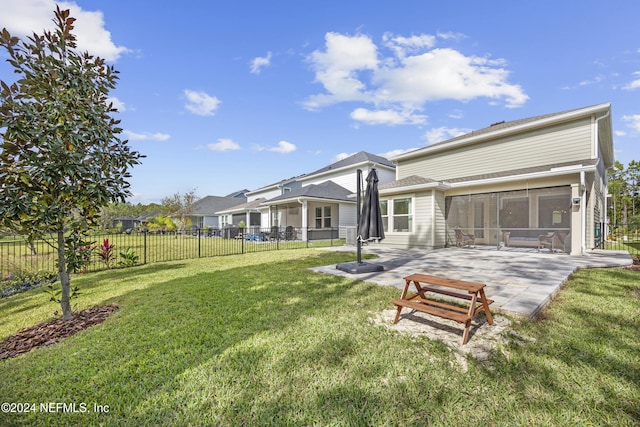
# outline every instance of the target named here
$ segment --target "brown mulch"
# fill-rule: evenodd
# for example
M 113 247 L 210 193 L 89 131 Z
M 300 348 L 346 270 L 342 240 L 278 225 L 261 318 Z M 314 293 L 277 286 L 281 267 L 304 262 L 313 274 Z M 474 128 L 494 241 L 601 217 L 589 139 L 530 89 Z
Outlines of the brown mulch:
M 101 323 L 109 317 L 112 313 L 118 309 L 118 305 L 112 304 L 110 305 L 93 307 L 73 314 L 72 318 L 66 321 L 61 318 L 57 318 L 19 331 L 15 334 L 5 339 L 0 345 L 0 360 L 24 354 L 37 347 L 46 346 L 56 343 L 64 338 L 71 336 L 94 325 Z
M 633 255 L 635 256 L 632 256 L 633 263 L 632 265 L 623 267 L 625 269 L 635 271 L 640 271 L 640 257 Z

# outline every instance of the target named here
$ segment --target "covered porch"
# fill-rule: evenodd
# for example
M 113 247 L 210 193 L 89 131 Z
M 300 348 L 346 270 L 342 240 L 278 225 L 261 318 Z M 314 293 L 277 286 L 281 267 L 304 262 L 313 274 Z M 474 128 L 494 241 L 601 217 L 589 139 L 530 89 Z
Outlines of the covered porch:
M 355 226 L 356 209 L 354 200 L 349 197 L 350 191 L 330 181 L 321 184 L 306 186 L 262 203 L 261 208 L 263 218 L 267 218 L 268 226 L 276 232 L 289 232 L 291 240 L 317 240 L 321 238 L 344 238 L 344 236 L 334 235 L 348 226 Z M 295 233 L 294 237 L 291 233 Z

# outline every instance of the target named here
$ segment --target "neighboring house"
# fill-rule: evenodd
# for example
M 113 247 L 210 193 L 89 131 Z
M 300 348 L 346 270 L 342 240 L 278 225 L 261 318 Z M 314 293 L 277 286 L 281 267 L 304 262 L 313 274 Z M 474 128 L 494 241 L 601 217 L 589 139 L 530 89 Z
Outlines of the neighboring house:
M 137 218 L 129 216 L 123 216 L 121 217 L 113 218 L 112 225 L 114 228 L 116 227 L 122 230 L 132 230 L 136 228 L 141 222 Z
M 386 158 L 364 152 L 360 152 L 311 173 L 302 175 L 287 183 L 290 189 L 270 198 L 261 204 L 262 226 L 284 228 L 288 227 L 301 228 L 304 235 L 298 236 L 304 240 L 308 237 L 305 233 L 309 230 L 317 235 L 323 230 L 340 228 L 340 237 L 346 237 L 346 227 L 356 226 L 356 200 L 353 196 L 357 187 L 357 169 L 361 170 L 365 179 L 371 168 L 376 168 L 380 184 L 395 180 L 395 165 Z M 264 196 L 265 192 L 259 193 Z
M 240 225 L 240 222 L 244 222 L 245 227 L 251 228 L 258 232 L 261 227 L 261 215 L 259 207 L 266 199 L 264 198 L 260 198 L 248 202 L 233 206 L 233 207 L 216 212 L 220 219 L 220 227 L 224 227 L 228 225 Z
M 246 194 L 248 202 L 253 202 L 257 200 L 261 200 L 261 203 L 265 201 L 288 193 L 301 187 L 301 183 L 297 180 L 303 175 L 299 176 L 279 181 L 279 182 L 262 187 L 256 190 L 247 192 Z M 270 222 L 269 219 L 269 209 L 259 209 L 260 215 L 260 225 L 263 227 L 269 227 Z
M 121 227 L 122 230 L 134 230 L 139 226 L 146 222 L 151 218 L 157 216 L 160 212 L 155 210 L 154 212 L 141 215 L 142 216 L 136 217 L 126 216 L 115 218 L 113 222 L 114 227 Z
M 194 203 L 191 211 L 188 216 L 192 221 L 192 226 L 196 228 L 212 227 L 216 228 L 221 227 L 227 224 L 228 218 L 219 216 L 218 211 L 223 210 L 246 203 L 245 192 L 241 191 L 224 197 L 218 196 L 207 196 L 198 200 Z
M 381 244 L 396 247 L 436 248 L 457 244 L 456 228 L 473 237 L 475 244 L 541 247 L 541 237 L 555 233 L 554 247 L 577 256 L 594 247 L 600 236 L 599 224 L 606 221 L 607 169 L 613 167 L 614 159 L 610 103 L 513 121 L 496 123 L 486 128 L 403 154 L 395 158 L 397 180 L 379 186 L 386 236 Z

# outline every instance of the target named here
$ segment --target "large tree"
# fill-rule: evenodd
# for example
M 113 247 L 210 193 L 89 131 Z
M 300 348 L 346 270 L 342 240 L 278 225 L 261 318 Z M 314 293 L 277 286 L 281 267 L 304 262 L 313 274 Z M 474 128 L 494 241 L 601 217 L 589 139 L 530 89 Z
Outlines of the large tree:
M 14 83 L 0 82 L 0 224 L 25 235 L 52 235 L 57 252 L 57 264 L 61 288 L 60 301 L 64 319 L 72 318 L 70 278 L 66 261 L 73 258 L 74 238 L 96 224 L 101 208 L 111 202 L 124 201 L 130 194 L 128 181 L 130 168 L 139 163 L 140 153 L 131 150 L 126 141 L 118 137 L 122 130 L 111 114 L 117 111 L 108 100 L 108 92 L 115 87 L 118 78 L 116 70 L 102 59 L 76 50 L 76 38 L 72 32 L 75 19 L 70 16 L 70 12 L 56 7 L 53 29 L 21 40 L 3 29 L 0 35 L 0 45 L 8 52 L 8 61 L 17 76 Z

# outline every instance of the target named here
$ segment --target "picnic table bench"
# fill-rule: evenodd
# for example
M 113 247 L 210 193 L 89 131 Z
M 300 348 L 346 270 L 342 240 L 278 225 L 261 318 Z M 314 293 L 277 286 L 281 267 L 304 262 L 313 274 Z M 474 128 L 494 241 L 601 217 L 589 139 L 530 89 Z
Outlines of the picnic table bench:
M 400 298 L 392 301 L 397 308 L 394 324 L 398 322 L 403 308 L 408 308 L 455 321 L 465 325 L 462 341 L 462 345 L 467 344 L 472 318 L 484 310 L 489 325 L 493 324 L 493 319 L 489 307 L 493 300 L 487 299 L 484 290 L 484 284 L 451 279 L 423 274 L 413 274 L 404 278 L 405 285 Z M 429 292 L 468 301 L 470 305 L 466 308 L 427 298 L 425 294 Z M 409 296 L 409 288 L 412 283 L 418 292 Z

